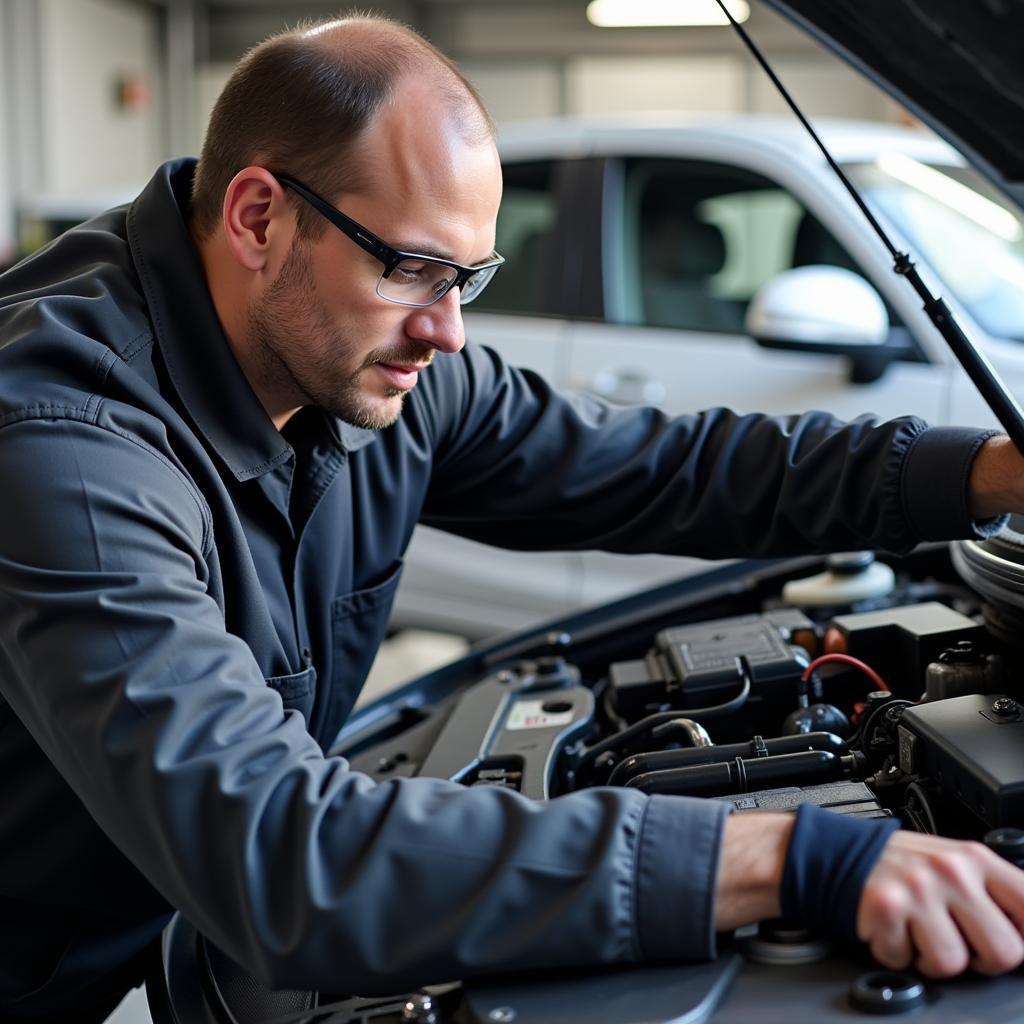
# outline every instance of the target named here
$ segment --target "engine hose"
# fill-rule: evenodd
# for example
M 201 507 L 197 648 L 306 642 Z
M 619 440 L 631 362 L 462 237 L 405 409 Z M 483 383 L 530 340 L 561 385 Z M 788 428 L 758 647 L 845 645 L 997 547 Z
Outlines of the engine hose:
M 717 746 L 656 751 L 631 755 L 616 766 L 608 780 L 607 785 L 628 785 L 631 779 L 647 773 L 702 764 L 734 762 L 736 758 L 756 759 L 811 750 L 826 750 L 841 756 L 848 753 L 847 744 L 837 735 L 827 732 L 814 732 L 767 739 L 757 738 L 746 742 L 727 744 Z
M 746 703 L 751 691 L 750 672 L 744 672 L 742 685 L 739 692 L 727 702 L 705 708 L 689 709 L 679 709 L 651 714 L 628 728 L 593 745 L 581 755 L 575 766 L 575 773 L 577 781 L 582 774 L 590 770 L 598 758 L 606 752 L 620 749 L 627 744 L 648 734 L 656 727 L 680 718 L 711 719 L 725 716 L 738 710 Z
M 663 794 L 701 796 L 717 796 L 790 785 L 803 785 L 842 778 L 848 771 L 846 760 L 829 750 L 806 750 L 802 752 L 781 754 L 766 758 L 736 758 L 729 762 L 701 764 L 650 772 L 633 777 L 625 785 L 648 794 Z

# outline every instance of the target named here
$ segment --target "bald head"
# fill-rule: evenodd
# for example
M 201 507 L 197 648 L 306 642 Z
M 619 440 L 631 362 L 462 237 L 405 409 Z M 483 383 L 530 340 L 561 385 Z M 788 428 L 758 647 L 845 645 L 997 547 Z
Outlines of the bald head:
M 389 164 L 387 156 L 408 158 L 411 151 L 400 147 L 428 143 L 441 137 L 440 156 L 452 146 L 478 146 L 493 143 L 494 126 L 475 90 L 449 59 L 409 27 L 378 17 L 358 16 L 304 25 L 273 37 L 251 50 L 236 67 L 213 110 L 195 178 L 192 201 L 192 227 L 201 239 L 213 234 L 219 224 L 225 189 L 239 170 L 254 163 L 287 174 L 326 196 L 366 191 Z M 308 209 L 297 205 L 299 233 L 305 237 L 318 237 L 325 223 Z M 368 146 L 369 141 L 386 124 L 384 146 Z

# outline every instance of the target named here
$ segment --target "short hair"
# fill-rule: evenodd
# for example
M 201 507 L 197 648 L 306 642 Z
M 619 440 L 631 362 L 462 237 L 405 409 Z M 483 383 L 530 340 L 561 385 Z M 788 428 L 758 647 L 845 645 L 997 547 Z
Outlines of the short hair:
M 452 61 L 410 27 L 379 15 L 354 14 L 346 18 L 308 22 L 269 38 L 247 52 L 235 68 L 213 108 L 193 182 L 190 224 L 201 240 L 210 237 L 219 226 L 225 190 L 238 171 L 254 163 L 295 178 L 328 198 L 366 186 L 365 169 L 348 156 L 392 93 L 397 80 L 412 72 L 426 73 L 452 107 L 464 136 L 473 143 L 494 139 L 495 127 L 476 90 Z M 300 238 L 317 238 L 326 228 L 326 221 L 288 193 L 297 211 L 297 230 Z

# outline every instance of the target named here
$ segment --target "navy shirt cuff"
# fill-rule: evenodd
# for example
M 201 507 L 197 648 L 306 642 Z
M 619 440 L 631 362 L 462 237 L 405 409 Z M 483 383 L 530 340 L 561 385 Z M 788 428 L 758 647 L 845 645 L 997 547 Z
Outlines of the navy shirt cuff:
M 900 479 L 901 502 L 911 531 L 919 540 L 932 541 L 987 537 L 1003 527 L 1007 516 L 977 521 L 970 516 L 968 484 L 971 465 L 982 445 L 999 431 L 957 427 L 931 427 L 921 432 L 912 442 L 905 456 Z
M 640 832 L 637 861 L 637 924 L 641 955 L 647 959 L 711 959 L 715 954 L 714 916 L 716 883 L 724 821 L 731 808 L 722 801 L 657 795 L 650 797 Z

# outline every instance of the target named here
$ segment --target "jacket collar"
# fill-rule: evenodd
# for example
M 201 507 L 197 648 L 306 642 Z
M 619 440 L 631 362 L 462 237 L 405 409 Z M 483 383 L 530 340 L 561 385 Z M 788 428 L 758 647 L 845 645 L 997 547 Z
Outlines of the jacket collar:
M 172 382 L 197 429 L 239 481 L 253 479 L 270 471 L 289 457 L 292 449 L 267 415 L 240 368 L 222 330 L 186 222 L 195 160 L 181 159 L 163 164 L 137 199 L 129 207 L 127 222 L 129 244 L 149 309 L 151 321 Z M 328 416 L 335 438 L 350 452 L 373 442 L 376 434 Z

